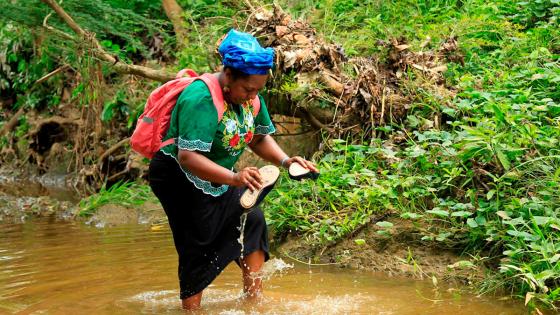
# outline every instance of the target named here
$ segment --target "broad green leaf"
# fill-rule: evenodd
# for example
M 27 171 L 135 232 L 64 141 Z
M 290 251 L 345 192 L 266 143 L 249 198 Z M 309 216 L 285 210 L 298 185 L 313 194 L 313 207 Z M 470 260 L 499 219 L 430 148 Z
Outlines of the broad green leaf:
M 449 212 L 447 210 L 443 210 L 436 208 L 434 208 L 434 209 L 426 211 L 428 213 L 433 214 L 437 216 L 443 217 L 447 217 L 449 216 Z
M 505 116 L 503 112 L 496 104 L 492 104 L 492 108 L 494 112 L 496 117 L 500 122 L 505 123 L 506 123 L 506 121 Z
M 451 213 L 451 216 L 456 217 L 468 217 L 472 215 L 472 213 L 467 211 L 456 211 Z
M 356 244 L 360 246 L 367 244 L 365 243 L 367 242 L 363 239 L 356 239 L 354 240 L 355 244 Z
M 383 221 L 379 221 L 381 222 L 377 222 L 376 225 L 383 228 L 389 228 L 393 227 L 393 224 L 391 222 Z
M 554 218 L 550 217 L 538 216 L 534 216 L 531 218 L 533 218 L 536 224 L 540 226 L 548 224 L 550 222 L 554 222 Z
M 448 237 L 452 235 L 452 233 L 446 232 L 442 232 L 444 233 L 440 233 L 436 238 L 436 240 L 442 242 L 440 241 L 445 241 Z
M 503 219 L 508 220 L 512 219 L 511 218 L 505 211 L 497 211 L 496 214 Z
M 475 268 L 475 265 L 471 262 L 467 260 L 463 260 L 447 266 L 448 268 L 453 269 L 462 269 Z
M 484 216 L 480 215 L 478 215 L 475 219 L 476 223 L 480 226 L 485 226 L 487 222 L 486 218 Z
M 466 223 L 469 227 L 474 228 L 478 227 L 478 225 L 474 219 L 470 218 L 468 218 Z
M 533 241 L 537 239 L 538 237 L 529 233 L 523 231 L 509 230 L 506 233 L 513 236 L 522 238 L 527 241 Z
M 508 170 L 512 167 L 508 158 L 498 146 L 496 146 L 495 149 L 496 154 L 500 162 L 504 168 L 504 169 Z
M 503 223 L 505 224 L 514 225 L 512 226 L 522 225 L 526 223 L 523 217 L 518 217 L 510 220 L 504 220 Z

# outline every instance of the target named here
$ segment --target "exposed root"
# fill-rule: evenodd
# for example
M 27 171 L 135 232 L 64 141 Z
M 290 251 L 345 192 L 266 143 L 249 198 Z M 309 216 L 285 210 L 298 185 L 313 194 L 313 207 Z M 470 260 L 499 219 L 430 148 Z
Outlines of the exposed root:
M 0 131 L 0 136 L 2 136 L 8 133 L 14 129 L 16 127 L 20 117 L 23 115 L 24 111 L 23 107 L 22 109 L 21 107 L 10 119 L 3 127 Z
M 123 139 L 105 151 L 98 159 L 97 166 L 100 171 L 104 162 L 106 158 L 114 153 L 120 148 L 129 143 L 130 137 L 126 137 L 128 138 Z
M 247 24 L 251 32 L 256 34 L 266 46 L 274 47 L 277 54 L 277 71 L 285 74 L 294 73 L 293 79 L 297 84 L 297 88 L 285 88 L 285 81 L 275 82 L 275 87 L 288 95 L 289 100 L 297 107 L 304 108 L 310 115 L 305 118 L 324 116 L 325 104 L 329 104 L 329 118 L 308 121 L 313 127 L 334 131 L 336 137 L 346 132 L 358 133 L 368 130 L 374 130 L 376 126 L 403 119 L 414 96 L 402 92 L 399 86 L 408 70 L 417 72 L 436 84 L 443 84 L 443 72 L 447 70 L 446 61 L 463 62 L 463 57 L 458 52 L 456 37 L 449 38 L 438 50 L 414 52 L 410 50 L 410 46 L 403 41 L 393 40 L 390 44 L 389 64 L 382 65 L 374 58 L 356 58 L 348 60 L 341 46 L 327 42 L 318 36 L 315 30 L 307 22 L 293 19 L 276 4 L 271 11 L 261 7 L 255 9 Z M 352 73 L 343 71 L 344 68 L 354 69 Z M 323 115 L 317 115 L 318 108 L 322 109 Z M 378 44 L 388 46 L 387 42 Z M 372 131 L 371 136 L 376 136 Z M 274 77 L 280 77 L 279 73 Z

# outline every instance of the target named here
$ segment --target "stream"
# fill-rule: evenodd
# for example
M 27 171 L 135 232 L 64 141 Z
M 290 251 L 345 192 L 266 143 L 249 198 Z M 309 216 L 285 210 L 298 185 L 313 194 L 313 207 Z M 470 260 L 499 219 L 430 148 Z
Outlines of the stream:
M 16 223 L 0 222 L 0 314 L 183 314 L 178 297 L 177 260 L 170 231 L 166 224 L 155 226 L 132 224 L 113 227 L 97 228 L 79 222 L 62 220 L 52 215 Z M 436 287 L 431 282 L 399 278 L 389 278 L 381 274 L 343 269 L 332 266 L 310 266 L 292 261 L 288 258 L 273 255 L 266 267 L 264 287 L 265 297 L 259 303 L 248 303 L 241 299 L 242 286 L 240 269 L 233 263 L 205 290 L 201 309 L 194 314 L 454 314 L 525 314 L 522 303 L 495 296 L 478 297 L 441 284 Z

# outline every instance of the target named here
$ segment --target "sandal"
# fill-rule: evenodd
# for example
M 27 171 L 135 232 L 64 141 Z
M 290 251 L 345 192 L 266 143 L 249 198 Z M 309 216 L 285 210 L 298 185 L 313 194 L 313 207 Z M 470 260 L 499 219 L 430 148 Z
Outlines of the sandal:
M 250 209 L 258 205 L 271 190 L 279 177 L 280 171 L 276 166 L 272 165 L 267 165 L 259 169 L 259 172 L 263 180 L 262 187 L 253 191 L 247 188 L 245 190 L 242 194 L 240 199 L 240 203 L 242 207 L 246 209 Z
M 294 180 L 301 180 L 307 178 L 315 180 L 319 177 L 320 173 L 316 172 L 314 172 L 306 168 L 305 168 L 300 164 L 296 162 L 295 162 L 290 165 L 288 172 L 290 178 Z

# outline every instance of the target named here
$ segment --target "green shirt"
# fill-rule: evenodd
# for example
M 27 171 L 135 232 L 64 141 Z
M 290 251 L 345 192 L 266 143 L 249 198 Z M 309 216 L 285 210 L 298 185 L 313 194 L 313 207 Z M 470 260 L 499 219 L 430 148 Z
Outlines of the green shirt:
M 163 141 L 172 138 L 176 139 L 175 143 L 168 145 L 161 149 L 163 153 L 172 156 L 178 162 L 178 150 L 196 151 L 225 168 L 232 169 L 234 165 L 245 148 L 252 140 L 254 134 L 270 134 L 275 132 L 275 128 L 271 121 L 263 98 L 259 95 L 261 103 L 261 108 L 256 118 L 253 117 L 253 108 L 250 102 L 243 105 L 232 105 L 224 103 L 225 109 L 223 117 L 218 123 L 218 115 L 209 90 L 204 81 L 198 80 L 189 85 L 180 95 L 173 110 L 168 131 Z M 228 189 L 228 185 L 218 185 L 202 179 L 182 168 L 187 178 L 199 189 L 205 193 L 214 196 L 218 196 L 222 194 Z

